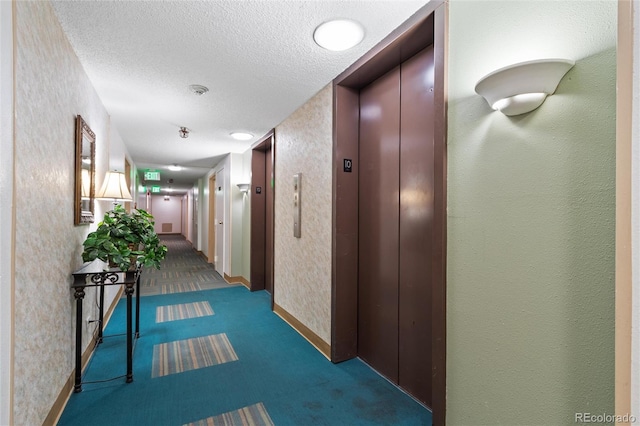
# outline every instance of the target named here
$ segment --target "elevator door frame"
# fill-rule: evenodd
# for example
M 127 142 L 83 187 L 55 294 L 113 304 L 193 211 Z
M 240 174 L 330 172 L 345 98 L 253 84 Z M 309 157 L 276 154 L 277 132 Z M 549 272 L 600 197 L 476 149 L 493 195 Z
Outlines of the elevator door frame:
M 445 424 L 446 394 L 446 134 L 447 127 L 446 106 L 446 3 L 440 0 L 436 0 L 428 3 L 401 26 L 334 80 L 333 175 L 332 294 L 332 315 L 331 358 L 334 363 L 357 357 L 358 291 L 358 168 L 359 90 L 430 45 L 434 46 L 434 116 L 434 233 L 432 285 L 432 401 L 433 425 Z M 352 160 L 351 173 L 344 170 L 345 160 Z
M 273 308 L 275 288 L 273 280 L 273 270 L 274 260 L 273 255 L 274 213 L 272 204 L 270 215 L 267 211 L 268 207 L 267 196 L 268 190 L 275 196 L 275 188 L 271 188 L 271 183 L 275 181 L 275 130 L 272 129 L 252 146 L 252 169 L 250 194 L 251 200 L 251 217 L 250 280 L 250 291 L 268 290 L 271 294 L 271 308 Z M 266 176 L 267 170 L 271 170 L 271 176 Z

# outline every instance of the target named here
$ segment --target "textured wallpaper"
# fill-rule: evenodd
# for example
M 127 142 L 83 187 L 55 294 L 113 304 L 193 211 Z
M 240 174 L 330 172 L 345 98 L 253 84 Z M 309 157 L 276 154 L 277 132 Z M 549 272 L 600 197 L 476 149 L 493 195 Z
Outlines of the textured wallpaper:
M 331 342 L 331 285 L 332 173 L 332 88 L 329 84 L 276 128 L 275 205 L 275 217 L 274 288 L 275 302 L 307 326 L 327 343 Z M 293 175 L 302 171 L 301 218 L 301 238 L 293 238 Z
M 48 1 L 15 1 L 16 15 L 16 85 L 15 196 L 16 200 L 15 287 L 15 321 L 14 420 L 16 425 L 38 425 L 42 423 L 74 367 L 75 304 L 70 288 L 72 272 L 83 263 L 80 256 L 83 241 L 91 227 L 74 225 L 73 206 L 74 189 L 75 115 L 81 114 L 97 136 L 96 176 L 99 184 L 107 165 L 109 118 L 72 49 L 67 41 Z M 93 303 L 85 303 L 85 316 L 97 317 Z M 95 293 L 87 290 L 86 300 L 93 301 Z M 98 218 L 102 216 L 101 205 L 96 205 Z M 84 343 L 86 348 L 89 335 L 85 332 Z

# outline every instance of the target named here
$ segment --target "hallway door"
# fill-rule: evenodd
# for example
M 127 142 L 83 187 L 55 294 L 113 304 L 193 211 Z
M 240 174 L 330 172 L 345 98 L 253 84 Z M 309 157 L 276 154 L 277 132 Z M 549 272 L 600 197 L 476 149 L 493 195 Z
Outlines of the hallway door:
M 209 212 L 208 235 L 208 254 L 207 259 L 209 263 L 215 264 L 216 230 L 216 196 L 217 192 L 216 179 L 216 174 L 212 174 L 209 179 L 208 185 L 209 197 L 208 196 L 209 204 Z
M 224 169 L 220 169 L 216 174 L 215 181 L 215 218 L 214 222 L 215 228 L 215 269 L 224 279 L 224 269 L 225 253 L 224 246 L 225 240 L 224 236 L 225 218 L 225 180 Z
M 360 91 L 360 139 L 359 148 L 360 170 L 359 180 L 358 355 L 379 372 L 427 405 L 431 405 L 431 285 L 430 281 L 432 258 L 434 191 L 434 148 L 433 48 L 426 48 Z

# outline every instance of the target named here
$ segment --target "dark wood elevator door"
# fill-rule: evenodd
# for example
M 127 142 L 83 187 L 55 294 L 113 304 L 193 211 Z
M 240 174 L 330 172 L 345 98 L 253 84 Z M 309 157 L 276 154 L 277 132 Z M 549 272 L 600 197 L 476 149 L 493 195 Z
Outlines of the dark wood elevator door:
M 427 405 L 431 406 L 431 286 L 429 280 L 432 262 L 434 190 L 433 184 L 434 166 L 433 144 L 434 114 L 433 81 L 434 57 L 432 48 L 427 48 L 363 89 L 360 94 L 360 115 L 359 238 L 358 333 L 358 355 L 382 374 Z
M 359 230 L 358 355 L 369 364 L 393 382 L 398 383 L 398 350 L 399 208 L 399 181 L 400 71 L 398 67 L 362 90 L 360 94 L 360 138 L 359 157 L 360 165 L 359 188 Z

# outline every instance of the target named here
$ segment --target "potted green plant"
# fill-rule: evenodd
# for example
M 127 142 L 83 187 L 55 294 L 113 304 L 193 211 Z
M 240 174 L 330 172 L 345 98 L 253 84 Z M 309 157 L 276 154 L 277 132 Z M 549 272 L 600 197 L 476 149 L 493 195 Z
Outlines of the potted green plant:
M 106 212 L 96 231 L 89 233 L 83 244 L 84 248 L 82 255 L 83 261 L 91 261 L 98 259 L 116 266 L 124 272 L 134 266 L 140 266 L 160 268 L 160 262 L 166 257 L 167 247 L 161 244 L 158 236 L 154 228 L 154 220 L 152 215 L 142 209 L 135 209 L 129 213 L 120 205 L 115 205 L 113 209 Z

